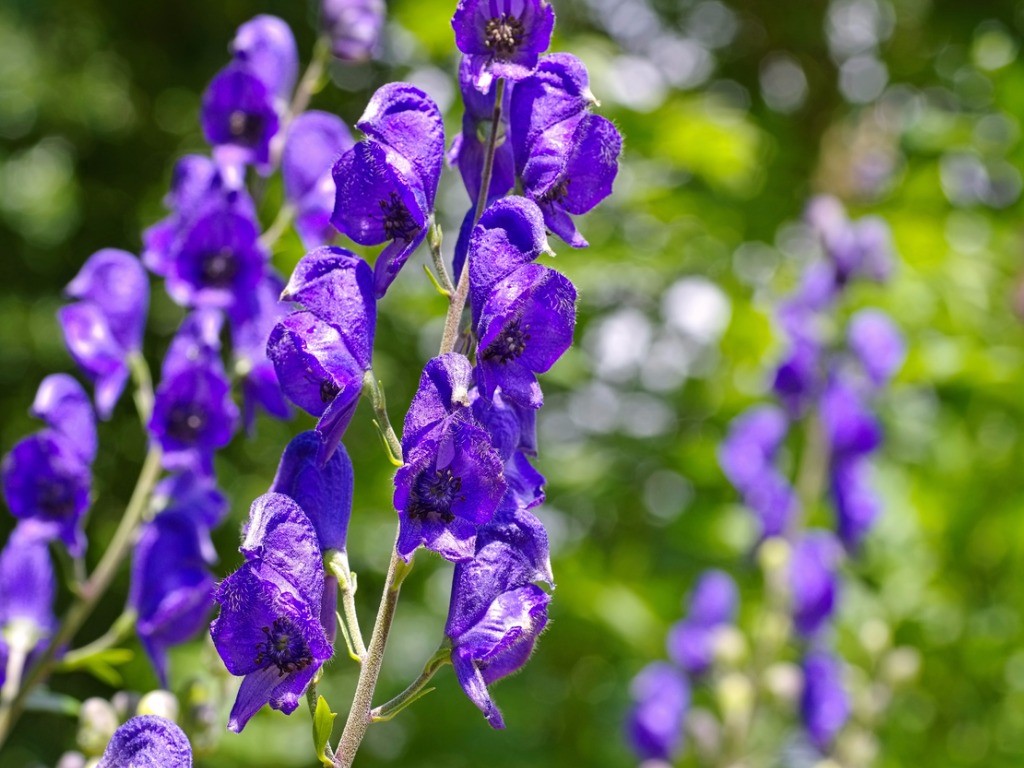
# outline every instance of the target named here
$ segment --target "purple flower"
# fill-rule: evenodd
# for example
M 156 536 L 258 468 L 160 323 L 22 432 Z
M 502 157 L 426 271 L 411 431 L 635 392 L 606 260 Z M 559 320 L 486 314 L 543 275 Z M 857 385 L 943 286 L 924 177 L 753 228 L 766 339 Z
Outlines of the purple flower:
M 810 637 L 818 632 L 834 613 L 838 586 L 838 569 L 841 552 L 837 542 L 830 533 L 823 531 L 810 531 L 794 544 L 789 565 L 789 578 L 794 625 L 799 633 L 805 637 Z
M 528 263 L 495 285 L 481 312 L 478 327 L 478 367 L 481 390 L 489 395 L 499 386 L 505 396 L 522 406 L 538 408 L 543 404 L 543 396 L 535 375 L 546 372 L 571 345 L 575 326 L 576 291 L 571 282 L 561 274 L 541 265 Z
M 429 361 L 420 380 L 420 384 L 406 417 L 402 443 L 406 464 L 396 473 L 394 503 L 401 519 L 397 551 L 406 560 L 421 543 L 453 562 L 473 556 L 478 527 L 491 520 L 507 489 L 501 458 L 492 446 L 487 432 L 475 421 L 470 410 L 468 361 L 461 355 L 450 353 Z
M 56 583 L 46 538 L 38 535 L 28 526 L 22 524 L 15 528 L 0 554 L 0 658 L 5 659 L 11 650 L 9 643 L 16 642 L 24 644 L 20 652 L 29 654 L 55 631 L 57 624 L 53 611 Z
M 444 155 L 444 127 L 438 106 L 422 90 L 405 83 L 391 83 L 377 90 L 357 126 L 369 137 L 357 144 L 337 161 L 333 170 L 337 193 L 331 221 L 338 230 L 361 245 L 375 245 L 391 241 L 378 257 L 375 267 L 376 293 L 382 297 L 410 255 L 425 237 L 427 223 L 432 211 Z
M 210 537 L 210 531 L 222 522 L 228 511 L 228 501 L 218 488 L 216 481 L 211 475 L 186 470 L 165 476 L 156 486 L 152 495 L 154 509 L 161 515 L 184 515 L 194 524 L 203 558 L 208 563 L 216 563 L 218 556 Z
M 362 259 L 340 248 L 324 247 L 313 251 L 299 261 L 282 298 L 298 301 L 309 309 L 291 314 L 275 326 L 269 338 L 267 350 L 284 393 L 294 403 L 319 419 L 316 430 L 322 441 L 320 461 L 324 464 L 335 449 L 350 421 L 362 390 L 363 373 L 370 368 L 376 315 L 370 268 Z
M 719 463 L 731 483 L 739 490 L 745 493 L 760 481 L 767 472 L 773 471 L 774 458 L 788 431 L 789 423 L 782 411 L 773 405 L 758 405 L 749 409 L 732 421 L 728 433 L 719 450 Z
M 315 529 L 301 508 L 290 497 L 270 492 L 255 500 L 241 550 L 247 562 L 221 583 L 214 595 L 222 610 L 211 626 L 212 639 L 229 672 L 244 677 L 229 719 L 228 729 L 238 733 L 264 703 L 289 715 L 298 705 L 305 688 L 333 651 L 319 618 L 324 586 L 324 567 Z
M 842 205 L 837 199 L 828 196 L 815 198 L 809 205 L 804 217 L 820 238 L 834 269 L 834 279 L 836 286 L 842 288 L 851 278 L 862 277 L 880 282 L 885 281 L 891 271 L 894 255 L 889 228 L 883 220 L 877 217 L 864 217 L 855 222 L 849 220 Z
M 253 164 L 267 168 L 270 161 L 270 142 L 279 129 L 279 120 L 274 103 L 274 94 L 259 77 L 242 64 L 236 61 L 221 70 L 209 84 L 202 98 L 201 121 L 205 138 L 214 147 L 217 158 L 230 166 Z
M 881 501 L 870 479 L 870 465 L 864 457 L 850 457 L 833 462 L 830 472 L 830 486 L 836 510 L 837 533 L 847 550 L 852 552 L 857 550 L 867 534 L 873 527 L 881 511 Z
M 93 254 L 64 291 L 79 301 L 61 309 L 58 314 L 68 349 L 75 361 L 96 384 L 97 408 L 103 418 L 108 418 L 124 387 L 129 375 L 128 357 L 140 351 L 148 304 L 149 286 L 143 267 L 134 255 L 115 249 L 103 249 Z
M 885 386 L 903 364 L 906 352 L 904 341 L 901 334 L 887 314 L 878 309 L 863 309 L 851 316 L 847 329 L 847 339 L 848 345 L 875 386 L 880 387 Z
M 379 38 L 385 22 L 386 9 L 384 0 L 321 0 L 321 20 L 324 30 L 330 37 L 334 56 L 345 61 L 360 61 L 373 57 L 378 47 Z
M 267 354 L 267 343 L 272 329 L 288 312 L 288 307 L 278 300 L 284 284 L 276 274 L 268 272 L 253 293 L 241 297 L 231 313 L 232 347 L 235 359 L 234 371 L 241 381 L 243 400 L 243 425 L 250 434 L 254 428 L 257 405 L 276 418 L 285 419 L 291 417 L 291 411 L 286 401 L 272 363 Z
M 835 376 L 828 383 L 822 396 L 820 408 L 823 428 L 833 456 L 859 456 L 869 453 L 877 448 L 882 438 L 881 428 L 876 418 L 866 404 L 862 395 L 850 382 L 839 376 Z
M 449 612 L 445 632 L 452 645 L 452 661 L 458 680 L 469 698 L 484 714 L 493 728 L 504 728 L 504 722 L 487 689 L 488 685 L 520 669 L 527 661 L 547 621 L 548 594 L 532 583 L 539 580 L 552 584 L 546 532 L 538 520 L 529 512 L 507 506 L 479 533 L 473 558 L 456 563 Z
M 470 59 L 475 86 L 482 92 L 488 92 L 492 81 L 495 77 L 518 81 L 526 77 L 536 68 L 539 57 L 549 46 L 555 19 L 554 11 L 546 0 L 460 0 L 452 20 L 457 46 Z
M 221 169 L 209 157 L 198 155 L 186 155 L 178 161 L 173 170 L 171 188 L 164 201 L 171 214 L 143 232 L 144 249 L 142 259 L 147 268 L 159 275 L 166 274 L 179 237 L 188 230 L 195 220 L 212 211 L 233 211 L 254 221 L 256 217 L 254 205 L 244 185 L 242 176 L 227 169 Z
M 495 93 L 481 94 L 473 83 L 473 60 L 469 57 L 462 57 L 459 70 L 459 84 L 465 107 L 462 123 L 462 132 L 454 138 L 448 154 L 449 163 L 458 168 L 471 203 L 474 207 L 478 200 L 487 147 L 493 118 Z M 515 182 L 515 169 L 509 123 L 512 89 L 505 89 L 503 100 L 499 133 L 494 156 L 491 181 L 488 193 L 487 204 L 500 198 L 512 188 Z
M 194 221 L 178 242 L 166 273 L 166 287 L 170 297 L 183 306 L 194 307 L 232 308 L 255 290 L 265 273 L 268 256 L 260 244 L 256 222 L 251 218 L 234 211 L 214 210 Z
M 144 715 L 131 718 L 116 730 L 96 768 L 192 768 L 192 749 L 184 732 L 172 721 L 156 715 Z
M 811 742 L 823 753 L 828 751 L 836 736 L 848 720 L 851 711 L 850 702 L 842 681 L 843 671 L 841 661 L 825 651 L 813 651 L 806 656 L 802 662 L 804 682 L 800 703 L 801 716 Z
M 212 604 L 213 578 L 207 567 L 202 545 L 203 536 L 199 530 L 195 519 L 184 512 L 164 511 L 143 526 L 133 558 L 129 604 L 138 614 L 137 630 L 140 640 L 156 671 L 162 687 L 168 688 L 166 648 L 185 642 L 196 634 L 205 624 Z
M 31 409 L 32 415 L 42 420 L 71 447 L 86 464 L 91 464 L 95 458 L 97 447 L 96 425 L 92 407 L 87 395 L 78 382 L 68 374 L 50 374 L 41 382 Z
M 654 662 L 645 667 L 633 680 L 629 691 L 634 702 L 627 719 L 627 736 L 634 751 L 641 760 L 672 760 L 681 750 L 683 743 L 683 722 L 690 703 L 690 687 L 684 675 L 667 662 Z
M 295 84 L 298 71 L 298 54 L 294 37 L 287 23 L 276 16 L 261 14 L 239 26 L 230 48 L 236 61 L 243 65 L 246 70 L 260 80 L 269 92 L 279 100 L 283 106 L 287 101 Z
M 330 221 L 335 199 L 335 186 L 331 170 L 335 161 L 353 146 L 351 134 L 341 119 L 330 113 L 312 110 L 298 115 L 289 125 L 282 154 L 281 167 L 286 197 L 296 209 L 295 227 L 304 245 L 309 248 L 325 245 L 335 236 Z
M 690 596 L 687 617 L 673 626 L 666 641 L 669 657 L 691 676 L 703 675 L 713 663 L 715 638 L 718 627 L 733 623 L 737 606 L 738 596 L 735 583 L 730 576 L 722 571 L 710 570 L 701 575 Z
M 213 311 L 193 313 L 182 325 L 164 360 L 161 381 L 155 392 L 154 407 L 148 430 L 162 448 L 164 466 L 169 469 L 188 469 L 208 474 L 212 471 L 212 454 L 231 440 L 239 418 L 238 410 L 231 397 L 230 386 L 217 353 L 219 342 L 220 314 Z

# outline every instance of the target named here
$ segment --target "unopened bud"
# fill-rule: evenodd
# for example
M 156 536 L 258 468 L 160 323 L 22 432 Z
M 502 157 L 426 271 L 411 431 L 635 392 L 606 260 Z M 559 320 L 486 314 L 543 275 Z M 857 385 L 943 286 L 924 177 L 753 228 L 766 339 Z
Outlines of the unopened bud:
M 157 715 L 177 723 L 180 712 L 177 698 L 170 692 L 163 690 L 155 690 L 147 693 L 140 699 L 137 709 L 137 715 Z
M 745 637 L 739 629 L 731 625 L 723 625 L 715 629 L 713 645 L 714 654 L 717 661 L 727 668 L 736 668 L 742 665 L 748 656 L 748 645 Z
M 790 557 L 790 545 L 783 537 L 773 537 L 765 540 L 758 549 L 757 557 L 760 565 L 766 574 L 770 575 L 780 573 L 787 567 Z
M 882 675 L 884 679 L 894 686 L 902 685 L 912 681 L 919 675 L 921 664 L 921 656 L 917 649 L 904 646 L 892 649 L 885 657 L 882 664 Z
M 749 679 L 744 674 L 737 672 L 731 672 L 722 677 L 716 687 L 716 693 L 719 705 L 724 717 L 728 721 L 742 720 L 747 716 L 753 703 L 754 691 Z
M 707 762 L 711 762 L 721 752 L 722 732 L 721 725 L 713 713 L 701 707 L 693 707 L 686 716 L 686 730 L 697 751 Z
M 888 648 L 891 642 L 891 632 L 889 626 L 884 622 L 878 619 L 872 619 L 865 622 L 860 629 L 858 636 L 862 646 L 871 656 L 876 657 Z
M 65 752 L 60 758 L 54 768 L 85 768 L 86 764 L 86 756 L 79 752 Z
M 136 693 L 125 691 L 119 691 L 112 696 L 110 701 L 120 721 L 126 721 L 135 713 L 140 696 Z
M 76 740 L 78 746 L 85 755 L 94 756 L 102 754 L 111 738 L 119 725 L 119 719 L 114 707 L 109 701 L 94 696 L 82 702 L 79 711 L 79 720 Z
M 771 696 L 780 702 L 789 703 L 795 702 L 801 693 L 803 682 L 802 672 L 797 665 L 789 662 L 778 662 L 768 667 L 764 674 L 764 687 Z

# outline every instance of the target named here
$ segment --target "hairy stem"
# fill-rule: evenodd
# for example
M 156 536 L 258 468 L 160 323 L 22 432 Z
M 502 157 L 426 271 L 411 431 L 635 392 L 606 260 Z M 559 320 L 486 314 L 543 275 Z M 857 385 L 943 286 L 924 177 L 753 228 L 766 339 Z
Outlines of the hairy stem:
M 474 227 L 479 220 L 486 205 L 493 171 L 494 159 L 502 111 L 502 105 L 505 83 L 504 78 L 499 78 L 495 86 L 495 103 L 490 134 L 482 174 L 480 190 L 476 204 L 474 218 Z M 454 350 L 459 334 L 459 327 L 469 288 L 469 258 L 468 253 L 455 291 L 451 296 L 439 353 L 444 354 Z
M 386 703 L 375 708 L 371 712 L 371 717 L 374 722 L 384 722 L 390 720 L 411 704 L 434 689 L 425 689 L 426 685 L 440 669 L 451 662 L 451 647 L 450 642 L 446 640 L 425 665 L 419 677 L 414 681 L 400 694 Z
M 387 411 L 385 394 L 382 384 L 376 377 L 372 369 L 364 373 L 363 384 L 363 393 L 369 397 L 376 417 L 376 422 L 389 454 L 389 458 L 396 466 L 400 466 L 402 462 L 402 451 L 401 444 L 394 429 L 391 424 Z

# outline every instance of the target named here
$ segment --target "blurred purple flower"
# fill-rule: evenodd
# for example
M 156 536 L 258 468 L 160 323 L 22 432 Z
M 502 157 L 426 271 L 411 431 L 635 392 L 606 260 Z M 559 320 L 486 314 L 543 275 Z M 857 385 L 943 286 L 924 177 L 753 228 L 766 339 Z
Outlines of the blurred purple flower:
M 130 719 L 116 730 L 96 768 L 192 768 L 191 747 L 184 732 L 172 721 L 156 715 L 141 715 Z
M 285 21 L 276 16 L 261 14 L 239 26 L 230 48 L 236 61 L 243 65 L 247 71 L 259 79 L 265 87 L 279 102 L 282 108 L 287 102 L 295 85 L 298 72 L 298 54 L 293 33 Z
M 811 742 L 822 752 L 826 753 L 849 717 L 851 711 L 850 702 L 842 681 L 843 672 L 841 660 L 824 651 L 811 651 L 802 662 L 804 682 L 800 703 L 801 716 Z
M 795 628 L 803 637 L 814 636 L 834 614 L 839 579 L 838 568 L 842 551 L 831 533 L 820 530 L 806 532 L 793 546 L 789 566 L 789 583 L 791 594 L 791 606 Z
M 658 760 L 671 761 L 681 750 L 684 736 L 683 727 L 685 715 L 690 705 L 690 687 L 685 676 L 668 662 L 655 662 L 646 666 L 632 681 L 630 692 L 634 703 L 627 716 L 627 736 L 633 750 L 641 760 Z
M 246 66 L 236 60 L 220 71 L 209 84 L 202 97 L 201 122 L 205 138 L 213 147 L 218 162 L 230 166 L 257 165 L 262 171 L 270 168 L 270 142 L 279 129 L 279 118 L 275 106 L 275 95 L 260 78 Z
M 905 344 L 902 336 L 890 317 L 879 309 L 863 309 L 852 315 L 847 328 L 847 343 L 874 385 L 878 387 L 885 386 L 902 365 L 906 354 Z
M 381 33 L 385 23 L 386 11 L 384 0 L 321 0 L 321 21 L 325 32 L 330 36 L 333 55 L 344 61 L 359 61 L 372 58 L 377 50 Z

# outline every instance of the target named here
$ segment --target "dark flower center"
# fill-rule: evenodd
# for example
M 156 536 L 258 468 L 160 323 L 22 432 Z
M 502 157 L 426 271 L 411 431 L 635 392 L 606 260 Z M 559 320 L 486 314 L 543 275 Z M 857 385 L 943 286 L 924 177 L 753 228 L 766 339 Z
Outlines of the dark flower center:
M 333 401 L 341 391 L 340 386 L 330 380 L 324 379 L 320 384 L 320 398 L 323 403 L 329 403 Z
M 167 429 L 168 435 L 178 442 L 185 444 L 195 443 L 198 439 L 207 422 L 207 413 L 198 403 L 182 403 L 173 407 L 169 415 Z
M 206 286 L 221 289 L 229 287 L 238 273 L 239 264 L 235 254 L 230 248 L 222 248 L 221 250 L 204 254 L 201 258 L 200 269 L 202 283 Z
M 259 142 L 264 129 L 264 121 L 263 117 L 240 110 L 236 110 L 229 115 L 229 130 L 232 137 L 240 144 L 244 146 L 255 147 Z
M 525 350 L 530 337 L 528 326 L 523 327 L 518 319 L 507 324 L 499 335 L 484 351 L 482 356 L 484 360 L 495 360 L 500 363 L 504 364 L 515 360 L 521 356 Z
M 567 195 L 570 182 L 570 178 L 563 178 L 537 199 L 537 204 L 555 203 L 564 199 Z
M 256 664 L 262 667 L 277 666 L 280 676 L 302 670 L 314 662 L 308 646 L 299 629 L 290 619 L 282 617 L 274 620 L 271 627 L 261 627 L 266 639 L 257 646 Z
M 461 478 L 454 475 L 451 469 L 442 470 L 425 470 L 418 475 L 413 485 L 411 502 L 408 511 L 409 519 L 436 522 L 451 523 L 456 517 L 451 511 L 452 505 L 461 498 L 459 494 L 462 486 Z
M 515 54 L 522 42 L 524 33 L 524 26 L 521 20 L 509 14 L 505 14 L 499 17 L 490 19 L 487 23 L 485 30 L 485 44 L 492 52 L 495 58 L 500 60 L 510 58 Z
M 66 479 L 59 477 L 41 478 L 36 487 L 36 502 L 43 516 L 48 519 L 65 519 L 73 513 L 75 506 L 74 491 L 71 485 Z
M 379 204 L 382 212 L 384 229 L 388 239 L 409 241 L 413 240 L 419 228 L 413 219 L 411 214 L 396 192 L 391 192 L 386 200 L 380 200 Z

